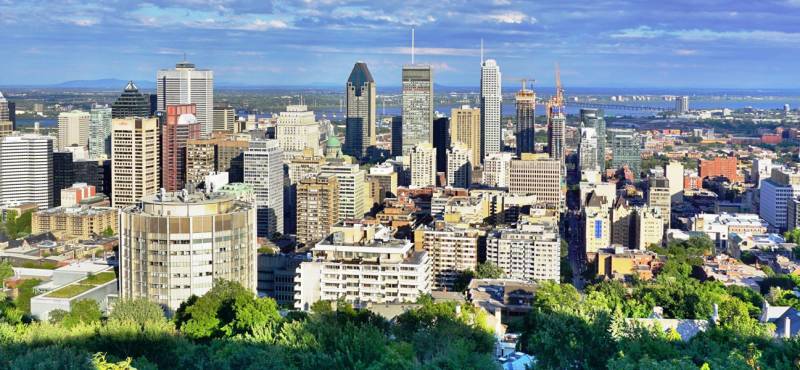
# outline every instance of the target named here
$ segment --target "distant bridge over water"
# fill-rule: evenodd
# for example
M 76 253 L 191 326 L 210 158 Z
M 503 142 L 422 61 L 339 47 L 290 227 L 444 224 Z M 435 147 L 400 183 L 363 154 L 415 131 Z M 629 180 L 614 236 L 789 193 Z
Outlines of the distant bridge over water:
M 588 102 L 576 102 L 568 101 L 564 104 L 568 106 L 573 106 L 583 108 L 593 108 L 607 110 L 620 110 L 643 111 L 664 112 L 674 110 L 667 108 L 663 107 L 647 106 L 635 105 L 613 104 L 590 103 Z

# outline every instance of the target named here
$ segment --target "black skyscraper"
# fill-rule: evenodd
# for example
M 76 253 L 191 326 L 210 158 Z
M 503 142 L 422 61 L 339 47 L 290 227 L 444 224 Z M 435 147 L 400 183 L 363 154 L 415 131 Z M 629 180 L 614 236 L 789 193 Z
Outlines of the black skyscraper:
M 75 173 L 73 163 L 73 156 L 71 152 L 53 152 L 53 187 L 52 191 L 53 197 L 53 203 L 55 207 L 61 206 L 60 193 L 61 190 L 71 187 L 75 180 Z
M 141 117 L 145 118 L 151 116 L 151 109 L 150 96 L 141 94 L 135 84 L 131 81 L 130 81 L 121 95 L 112 105 L 112 118 Z
M 433 145 L 436 150 L 436 161 L 437 172 L 447 172 L 446 152 L 450 145 L 449 130 L 449 118 L 444 117 L 434 120 L 433 125 Z
M 392 150 L 392 156 L 402 156 L 402 120 L 402 116 L 393 116 L 392 119 L 391 134 Z
M 94 186 L 97 194 L 103 193 L 110 198 L 111 196 L 111 160 L 82 160 L 73 162 L 74 176 L 76 182 L 83 182 L 88 184 Z

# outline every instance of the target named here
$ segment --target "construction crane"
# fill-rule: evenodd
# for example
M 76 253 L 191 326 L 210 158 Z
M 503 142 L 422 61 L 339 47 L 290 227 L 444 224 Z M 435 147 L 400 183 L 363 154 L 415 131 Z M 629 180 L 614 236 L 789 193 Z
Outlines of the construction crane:
M 556 63 L 555 68 L 555 94 L 548 100 L 547 104 L 547 108 L 548 114 L 552 116 L 559 114 L 563 114 L 564 110 L 564 100 L 563 89 L 560 78 L 560 68 L 558 63 Z

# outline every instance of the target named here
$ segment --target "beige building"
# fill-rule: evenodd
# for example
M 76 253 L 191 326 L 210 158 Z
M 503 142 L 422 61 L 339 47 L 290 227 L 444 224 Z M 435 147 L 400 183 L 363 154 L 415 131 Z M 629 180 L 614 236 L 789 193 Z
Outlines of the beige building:
M 624 246 L 626 248 L 633 248 L 634 240 L 633 242 L 632 231 L 633 223 L 635 215 L 633 210 L 623 198 L 619 198 L 615 204 L 611 211 L 611 228 L 612 232 L 611 243 Z
M 510 183 L 510 169 L 513 158 L 513 154 L 508 152 L 501 152 L 492 154 L 484 158 L 484 164 L 482 176 L 482 182 L 485 186 L 504 188 L 508 188 Z
M 539 202 L 554 208 L 563 208 L 564 204 L 564 195 L 562 186 L 561 161 L 556 158 L 550 158 L 544 154 L 533 154 L 523 153 L 521 160 L 512 160 L 510 169 L 509 192 L 524 195 L 536 195 Z
M 409 154 L 411 178 L 410 187 L 421 187 L 436 186 L 436 149 L 428 142 L 424 142 L 413 147 Z
M 113 119 L 112 124 L 112 206 L 122 208 L 136 203 L 143 197 L 154 194 L 158 191 L 160 182 L 160 152 L 158 118 L 127 118 L 123 119 Z
M 667 178 L 669 186 L 671 198 L 673 203 L 679 203 L 683 201 L 683 197 L 684 167 L 681 162 L 675 161 L 671 161 L 664 168 L 665 177 Z
M 58 115 L 58 149 L 62 150 L 66 147 L 75 145 L 88 148 L 90 120 L 90 113 L 77 110 L 69 112 L 63 112 Z
M 320 153 L 320 130 L 313 111 L 308 111 L 306 105 L 289 105 L 285 112 L 281 112 L 277 119 L 276 130 L 276 137 L 283 152 L 287 158 L 304 153 L 304 149 L 311 148 L 314 153 Z
M 310 246 L 329 235 L 331 227 L 338 222 L 338 185 L 337 178 L 332 175 L 312 175 L 299 181 L 297 188 L 297 242 Z
M 587 253 L 595 253 L 600 249 L 609 247 L 611 244 L 611 230 L 610 209 L 607 205 L 603 196 L 593 194 L 590 194 L 586 203 L 583 208 L 584 224 L 584 242 Z
M 487 238 L 486 257 L 488 262 L 492 262 L 503 270 L 506 278 L 518 279 L 530 281 L 536 281 L 551 280 L 556 282 L 560 280 L 560 240 L 557 223 L 534 223 L 520 222 L 513 228 L 504 228 L 491 231 Z
M 193 139 L 187 140 L 186 155 L 186 183 L 198 183 L 203 181 L 206 176 L 216 171 L 216 145 L 219 139 L 204 138 L 199 139 Z
M 103 233 L 107 229 L 116 230 L 117 226 L 117 209 L 102 207 L 85 207 L 58 207 L 36 212 L 32 214 L 31 223 L 31 230 L 32 234 L 37 234 L 47 232 L 52 232 L 57 238 L 67 240 L 71 239 L 90 240 Z
M 650 179 L 650 186 L 648 192 L 647 202 L 649 206 L 659 208 L 666 229 L 670 227 L 671 210 L 672 196 L 669 181 L 664 177 L 655 177 Z
M 461 188 L 469 188 L 472 182 L 472 169 L 474 162 L 471 162 L 472 154 L 472 150 L 462 143 L 457 143 L 446 151 L 447 159 L 447 186 Z
M 396 197 L 398 190 L 398 175 L 393 166 L 388 163 L 383 163 L 370 168 L 369 174 L 367 176 L 368 181 L 376 183 L 380 186 L 380 190 L 383 194 L 384 197 Z
M 366 180 L 366 172 L 360 169 L 358 164 L 351 164 L 344 163 L 340 164 L 333 164 L 323 165 L 320 170 L 320 174 L 336 176 L 337 180 L 338 190 L 337 198 L 339 203 L 338 208 L 339 215 L 338 220 L 347 220 L 360 219 L 368 212 L 371 205 L 369 201 L 369 187 Z
M 8 120 L 0 120 L 0 138 L 11 135 L 13 131 L 13 122 Z
M 162 193 L 145 197 L 140 204 L 126 208 L 121 213 L 119 224 L 119 267 L 120 297 L 124 299 L 144 298 L 168 308 L 173 312 L 192 295 L 201 296 L 209 291 L 216 280 L 222 279 L 239 283 L 255 294 L 257 272 L 256 211 L 252 204 L 235 200 L 232 196 L 219 193 Z
M 477 165 L 481 163 L 481 112 L 480 108 L 472 108 L 468 105 L 464 105 L 460 108 L 454 108 L 451 110 L 450 131 L 450 142 L 453 147 L 457 143 L 461 143 L 471 150 L 472 157 L 470 160 L 473 165 Z
M 637 249 L 642 250 L 647 250 L 649 246 L 654 244 L 659 246 L 662 244 L 664 233 L 664 223 L 660 208 L 652 207 L 644 207 L 637 210 L 636 220 L 637 228 Z
M 481 231 L 467 226 L 451 224 L 441 221 L 435 221 L 432 225 L 419 227 L 415 232 L 416 249 L 427 251 L 432 261 L 435 289 L 443 289 L 452 290 L 457 279 L 466 270 L 476 271 L 478 262 L 478 254 L 479 238 L 483 235 Z
M 285 161 L 285 165 L 288 169 L 288 177 L 291 185 L 297 184 L 300 180 L 306 176 L 319 173 L 323 165 L 327 163 L 326 159 L 323 156 L 315 154 L 311 148 L 306 148 L 301 155 L 297 155 Z

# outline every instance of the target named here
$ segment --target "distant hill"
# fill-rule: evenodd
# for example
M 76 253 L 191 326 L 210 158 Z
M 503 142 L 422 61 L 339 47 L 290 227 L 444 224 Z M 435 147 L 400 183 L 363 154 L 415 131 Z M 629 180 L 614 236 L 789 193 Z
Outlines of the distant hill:
M 79 88 L 102 89 L 109 89 L 120 90 L 124 89 L 128 82 L 128 80 L 113 79 L 98 79 L 94 80 L 76 80 L 68 81 L 52 85 L 52 87 L 59 88 Z M 151 90 L 156 88 L 156 85 L 154 81 L 133 81 L 140 89 L 147 89 Z

